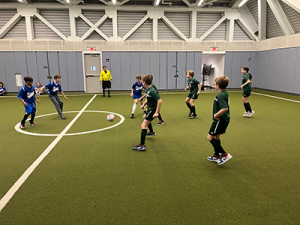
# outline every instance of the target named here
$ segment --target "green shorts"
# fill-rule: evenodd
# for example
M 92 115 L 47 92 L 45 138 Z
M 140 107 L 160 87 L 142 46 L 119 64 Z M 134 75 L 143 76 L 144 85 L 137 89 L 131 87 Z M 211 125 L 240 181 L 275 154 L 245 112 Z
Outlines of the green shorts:
M 243 97 L 249 97 L 251 93 L 251 89 L 244 89 L 243 92 Z
M 209 133 L 210 135 L 214 136 L 225 133 L 228 125 L 229 125 L 229 122 L 228 122 L 224 120 L 214 120 L 210 128 Z
M 189 93 L 188 98 L 193 99 L 198 99 L 198 97 L 197 92 L 193 93 Z
M 146 110 L 146 115 L 144 119 L 149 120 L 147 121 L 152 121 L 154 119 L 153 116 L 155 114 L 156 110 L 156 108 L 148 108 L 147 112 Z

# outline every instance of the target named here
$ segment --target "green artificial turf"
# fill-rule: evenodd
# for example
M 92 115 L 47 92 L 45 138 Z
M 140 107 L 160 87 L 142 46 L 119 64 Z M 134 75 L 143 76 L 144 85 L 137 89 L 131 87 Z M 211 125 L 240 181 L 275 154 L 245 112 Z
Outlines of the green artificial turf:
M 146 137 L 146 152 L 136 152 L 130 149 L 139 143 L 143 111 L 137 107 L 134 119 L 130 118 L 133 101 L 128 93 L 114 92 L 111 98 L 97 96 L 85 110 L 90 111 L 107 111 L 123 115 L 126 121 L 114 128 L 94 133 L 63 137 L 29 177 L 0 213 L 0 224 L 146 224 L 299 224 L 298 211 L 300 198 L 299 189 L 300 164 L 297 159 L 298 147 L 298 139 L 300 135 L 298 115 L 300 108 L 300 103 L 253 94 L 249 99 L 255 113 L 252 118 L 243 118 L 244 110 L 240 91 L 229 91 L 231 121 L 226 133 L 220 137 L 223 148 L 234 157 L 221 167 L 205 159 L 213 154 L 213 149 L 206 137 L 212 121 L 212 105 L 217 92 L 207 91 L 201 93 L 196 103 L 198 119 L 192 120 L 187 116 L 189 111 L 184 102 L 188 92 L 161 92 L 162 103 L 161 114 L 166 124 L 157 127 L 157 118 L 152 122 L 156 137 Z M 0 199 L 4 195 L 23 173 L 53 141 L 55 137 L 30 136 L 16 132 L 13 127 L 22 119 L 24 112 L 22 105 L 15 97 L 0 98 L 2 121 L 0 151 Z M 112 123 L 105 120 L 108 113 L 94 112 L 84 112 L 66 134 L 100 129 L 117 124 L 121 120 L 118 116 Z M 75 112 L 65 113 L 67 120 L 60 120 L 57 114 L 36 118 L 36 127 L 26 126 L 26 131 L 37 133 L 60 134 L 78 113 Z M 69 100 L 64 100 L 64 111 L 80 111 L 94 95 L 68 94 Z M 37 116 L 56 112 L 55 108 L 46 96 L 41 96 Z M 266 91 L 254 90 L 256 92 L 300 101 L 300 97 Z

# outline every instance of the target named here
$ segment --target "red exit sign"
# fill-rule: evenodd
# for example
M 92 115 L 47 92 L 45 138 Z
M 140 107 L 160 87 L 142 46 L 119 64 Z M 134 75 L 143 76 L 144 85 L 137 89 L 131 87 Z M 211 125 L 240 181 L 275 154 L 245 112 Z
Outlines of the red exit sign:
M 96 51 L 96 48 L 94 47 L 89 47 L 88 50 L 91 51 Z
M 213 51 L 217 51 L 218 49 L 218 47 L 210 47 L 210 50 Z

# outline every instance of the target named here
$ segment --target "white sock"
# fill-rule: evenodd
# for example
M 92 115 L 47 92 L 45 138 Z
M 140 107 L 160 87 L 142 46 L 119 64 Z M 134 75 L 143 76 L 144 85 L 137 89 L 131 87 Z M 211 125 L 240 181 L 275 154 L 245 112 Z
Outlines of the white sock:
M 137 104 L 134 103 L 133 106 L 132 110 L 132 114 L 134 114 L 135 110 L 136 110 Z

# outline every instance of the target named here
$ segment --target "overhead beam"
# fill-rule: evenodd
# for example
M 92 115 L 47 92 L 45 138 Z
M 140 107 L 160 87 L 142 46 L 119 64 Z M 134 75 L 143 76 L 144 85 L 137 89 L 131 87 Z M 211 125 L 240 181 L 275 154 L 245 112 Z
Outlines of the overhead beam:
M 208 30 L 200 37 L 198 41 L 202 42 L 200 41 L 202 41 L 211 33 L 226 19 L 226 16 L 225 15 L 218 21 Z
M 145 18 L 142 18 L 129 32 L 120 40 L 124 41 L 136 31 L 149 17 L 147 14 L 146 16 L 143 17 Z
M 266 35 L 267 19 L 267 4 L 266 0 L 258 0 L 258 36 L 259 40 L 263 40 L 266 39 Z
M 255 31 L 251 29 L 251 28 L 245 20 L 241 17 L 237 20 L 236 21 L 242 28 L 252 40 L 254 40 L 258 41 L 258 37 L 257 37 L 253 34 L 257 31 L 255 29 Z
M 95 31 L 100 35 L 106 40 L 108 40 L 108 37 L 101 31 L 97 28 L 102 24 L 103 24 L 108 17 L 108 15 L 106 14 L 104 15 L 94 24 L 89 20 L 82 14 L 80 14 L 79 17 L 90 26 L 90 29 L 79 39 L 82 41 L 89 37 L 92 33 L 94 31 Z
M 267 0 L 268 3 L 272 11 L 282 30 L 285 35 L 286 36 L 295 34 L 295 33 L 285 14 L 278 1 L 279 0 Z
M 295 10 L 299 12 L 300 14 L 300 1 L 298 0 L 282 0 L 282 1 L 291 7 Z
M 17 24 L 22 17 L 20 13 L 16 13 L 4 26 L 0 29 L 0 37 L 1 39 L 4 35 L 5 36 L 6 33 Z
M 170 29 L 179 37 L 185 41 L 189 40 L 188 39 L 174 24 L 173 24 L 164 14 L 161 18 Z
M 237 10 L 240 14 L 242 18 L 246 21 L 247 21 L 248 26 L 253 30 L 256 31 L 258 30 L 258 26 L 249 9 L 247 5 L 245 4 L 246 5 L 241 6 L 243 7 L 237 8 Z

